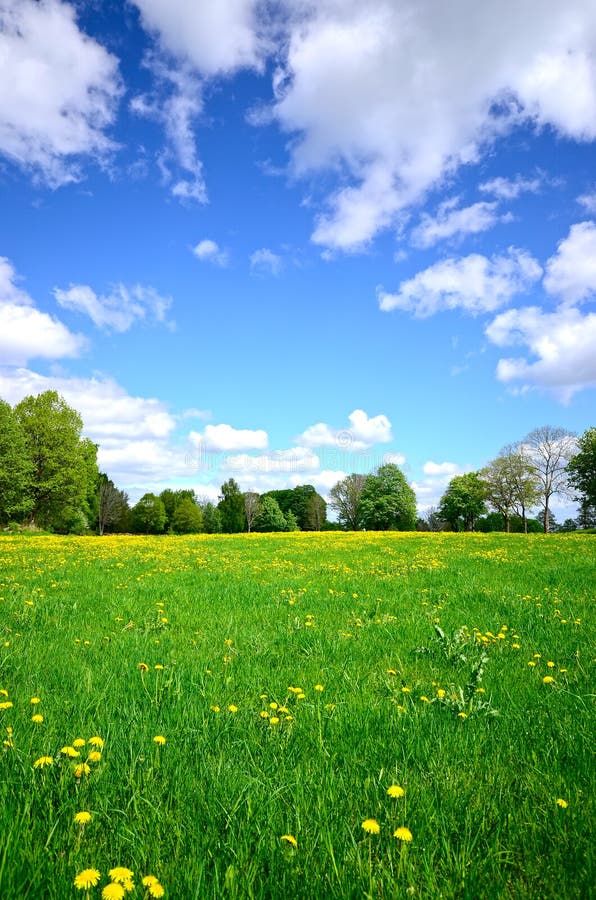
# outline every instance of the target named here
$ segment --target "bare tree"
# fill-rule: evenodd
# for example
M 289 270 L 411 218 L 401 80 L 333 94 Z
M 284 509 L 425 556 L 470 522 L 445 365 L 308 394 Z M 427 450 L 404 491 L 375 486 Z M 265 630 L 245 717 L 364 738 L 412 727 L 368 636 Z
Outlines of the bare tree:
M 523 445 L 507 445 L 501 450 L 500 455 L 481 471 L 481 476 L 487 488 L 487 499 L 496 511 L 503 515 L 507 533 L 510 529 L 510 516 L 513 511 L 521 517 L 524 531 L 527 534 L 527 510 L 539 502 L 541 495 L 537 474 Z
M 330 498 L 329 505 L 337 512 L 339 522 L 351 530 L 358 530 L 360 526 L 360 499 L 366 480 L 366 476 L 361 474 L 351 474 L 336 484 L 330 491 Z
M 249 491 L 244 495 L 245 499 L 245 512 L 247 527 L 247 531 L 251 532 L 255 520 L 259 511 L 259 493 Z
M 523 450 L 527 455 L 534 470 L 539 487 L 539 493 L 543 509 L 543 518 L 544 532 L 549 533 L 549 518 L 551 497 L 556 494 L 568 495 L 569 489 L 567 466 L 570 460 L 577 452 L 577 440 L 574 434 L 562 428 L 545 425 L 531 431 L 521 443 Z
M 112 481 L 102 475 L 102 480 L 100 484 L 99 491 L 98 526 L 99 534 L 103 535 L 106 527 L 111 525 L 119 519 L 128 507 L 128 499 L 126 494 L 115 487 Z

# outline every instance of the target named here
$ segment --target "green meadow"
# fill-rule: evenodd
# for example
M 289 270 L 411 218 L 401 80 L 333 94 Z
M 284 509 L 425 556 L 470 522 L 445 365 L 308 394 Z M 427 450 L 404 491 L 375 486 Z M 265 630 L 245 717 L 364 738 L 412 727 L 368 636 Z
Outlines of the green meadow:
M 594 643 L 595 539 L 587 535 L 513 535 L 370 533 L 174 537 L 4 537 L 0 539 L 0 897 L 39 900 L 70 898 L 348 898 L 586 898 L 594 895 Z

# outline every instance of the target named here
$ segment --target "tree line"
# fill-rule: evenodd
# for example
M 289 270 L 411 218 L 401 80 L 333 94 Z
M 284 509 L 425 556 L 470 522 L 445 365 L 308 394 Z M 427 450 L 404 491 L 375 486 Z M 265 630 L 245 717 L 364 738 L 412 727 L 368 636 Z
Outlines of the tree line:
M 83 420 L 54 390 L 28 397 L 13 407 L 0 399 L 0 526 L 32 526 L 59 533 L 116 532 L 162 534 L 315 531 L 340 528 L 344 530 L 417 530 L 550 531 L 556 528 L 551 509 L 552 498 L 559 494 L 579 501 L 579 516 L 562 524 L 561 530 L 596 528 L 596 428 L 589 428 L 579 439 L 564 429 L 545 426 L 529 433 L 523 440 L 502 449 L 497 457 L 481 470 L 452 477 L 437 507 L 417 518 L 415 492 L 398 466 L 387 462 L 368 475 L 353 473 L 334 484 L 328 502 L 338 521 L 327 521 L 327 503 L 311 484 L 263 493 L 243 492 L 232 477 L 221 486 L 217 503 L 197 497 L 194 491 L 165 489 L 160 494 L 146 493 L 131 507 L 128 496 L 97 468 L 97 445 L 82 436 Z

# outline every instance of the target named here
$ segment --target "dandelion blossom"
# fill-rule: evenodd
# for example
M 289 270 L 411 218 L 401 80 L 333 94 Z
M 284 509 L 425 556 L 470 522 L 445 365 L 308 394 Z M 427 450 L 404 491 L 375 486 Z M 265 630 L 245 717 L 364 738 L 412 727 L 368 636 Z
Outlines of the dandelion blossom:
M 404 788 L 397 784 L 393 784 L 387 789 L 387 793 L 390 797 L 395 798 L 399 798 L 404 796 L 405 792 Z
M 413 836 L 409 828 L 405 827 L 398 827 L 394 833 L 394 837 L 400 841 L 408 843 L 413 841 Z
M 166 738 L 162 735 L 157 735 L 153 738 L 153 742 L 161 746 L 165 745 L 166 741 Z
M 87 811 L 81 811 L 76 813 L 74 817 L 74 824 L 84 825 L 88 824 L 92 819 L 91 813 Z
M 104 746 L 104 742 L 102 738 L 98 736 L 93 736 L 88 739 L 87 743 L 94 747 L 102 750 Z
M 321 692 L 324 690 L 324 686 L 321 684 L 317 684 L 314 686 L 314 690 L 320 692 Z
M 80 756 L 80 753 L 72 746 L 66 746 L 61 748 L 61 754 L 65 755 L 71 758 L 75 758 Z
M 36 760 L 33 764 L 33 768 L 43 768 L 53 764 L 53 758 L 49 756 L 42 756 Z
M 228 708 L 230 713 L 236 713 L 238 712 L 238 708 L 236 705 L 232 704 L 230 704 Z
M 142 884 L 146 887 L 150 887 L 158 883 L 158 879 L 155 876 L 150 874 L 142 878 Z
M 85 740 L 81 738 L 78 738 L 73 741 L 73 747 L 78 748 L 85 746 Z
M 0 704 L 0 710 L 7 710 L 13 707 L 13 703 L 9 701 L 5 701 L 1 703 Z
M 42 714 L 35 714 L 31 717 L 31 721 L 38 724 L 43 722 L 44 718 Z
M 84 775 L 89 775 L 91 771 L 90 766 L 86 763 L 82 763 L 77 765 L 74 771 L 75 778 L 80 779 Z
M 119 866 L 111 869 L 108 874 L 111 880 L 115 882 L 121 882 L 129 880 L 134 876 L 134 872 L 128 868 L 123 866 Z
M 557 805 L 564 809 L 568 807 L 568 802 L 561 798 L 557 798 L 556 803 Z
M 87 761 L 90 762 L 99 762 L 101 759 L 102 755 L 99 751 L 95 750 L 93 750 L 88 754 Z
M 297 849 L 297 840 L 293 835 L 289 834 L 285 834 L 281 836 L 280 840 L 284 841 L 291 845 L 295 849 Z
M 125 888 L 121 884 L 114 882 L 108 884 L 103 888 L 101 896 L 102 896 L 103 900 L 122 900 L 125 895 Z
M 361 826 L 364 831 L 370 834 L 378 834 L 380 831 L 380 824 L 374 819 L 370 818 L 363 821 Z
M 137 666 L 138 670 L 143 674 L 149 671 L 149 667 L 147 664 L 143 662 L 139 662 Z
M 75 887 L 81 890 L 88 890 L 98 884 L 100 873 L 97 869 L 89 868 L 80 872 L 75 878 L 74 883 Z
M 163 886 L 157 881 L 148 887 L 150 896 L 153 898 L 163 898 L 165 893 Z
M 31 704 L 36 705 L 40 703 L 41 701 L 42 700 L 38 697 L 36 696 L 32 698 L 31 699 Z
M 543 679 L 543 683 L 546 684 L 550 684 L 554 682 L 554 677 L 552 676 L 545 676 Z

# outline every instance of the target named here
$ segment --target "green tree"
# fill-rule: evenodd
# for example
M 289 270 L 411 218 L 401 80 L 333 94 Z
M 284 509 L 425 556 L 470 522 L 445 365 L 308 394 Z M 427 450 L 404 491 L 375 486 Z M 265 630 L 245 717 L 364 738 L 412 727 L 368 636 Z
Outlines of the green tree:
M 261 532 L 279 532 L 287 530 L 287 521 L 278 504 L 275 499 L 269 496 L 263 496 L 260 500 L 259 505 L 259 509 L 254 521 L 254 531 Z
M 28 396 L 15 407 L 15 412 L 24 432 L 29 455 L 33 466 L 31 521 L 45 527 L 61 527 L 78 514 L 87 515 L 90 481 L 97 478 L 97 468 L 92 465 L 90 442 L 81 441 L 82 421 L 80 415 L 73 409 L 54 391 L 47 391 L 37 396 Z
M 165 507 L 167 520 L 166 523 L 166 530 L 172 527 L 172 523 L 177 508 L 183 501 L 188 500 L 196 504 L 196 496 L 193 490 L 189 489 L 180 489 L 178 490 L 166 489 L 158 495 Z
M 291 509 L 285 514 L 286 528 L 287 532 L 291 532 L 300 531 L 297 519 Z
M 305 530 L 316 531 L 320 531 L 323 527 L 326 521 L 326 504 L 323 498 L 315 491 L 309 498 L 306 506 L 305 523 Z
M 466 530 L 473 531 L 477 520 L 487 509 L 484 501 L 485 493 L 484 485 L 477 473 L 473 472 L 454 477 L 450 482 L 440 502 L 438 511 L 440 516 L 449 524 L 454 531 Z
M 145 493 L 133 508 L 132 512 L 133 528 L 136 533 L 147 534 L 159 534 L 164 532 L 167 519 L 164 503 L 159 497 L 152 493 Z
M 331 490 L 329 495 L 330 499 L 329 504 L 337 513 L 338 520 L 347 530 L 360 530 L 360 502 L 366 481 L 366 475 L 353 473 L 337 483 Z
M 577 440 L 578 452 L 570 461 L 567 466 L 567 472 L 570 483 L 577 493 L 576 499 L 580 501 L 586 508 L 596 507 L 596 427 L 591 427 Z
M 501 456 L 494 460 L 487 466 L 481 470 L 479 474 L 484 487 L 485 497 L 496 512 L 502 516 L 504 524 L 504 530 L 509 534 L 511 513 L 515 509 L 517 492 L 515 480 L 512 476 L 512 463 L 515 457 Z M 489 530 L 502 530 L 490 528 Z
M 528 533 L 528 522 L 527 515 L 529 510 L 538 504 L 540 497 L 540 487 L 536 471 L 529 455 L 522 442 L 507 446 L 500 451 L 499 459 L 503 460 L 507 478 L 512 490 L 513 510 L 522 519 L 522 529 L 523 533 Z
M 546 425 L 535 429 L 526 436 L 522 443 L 534 469 L 539 487 L 539 493 L 542 506 L 542 519 L 545 534 L 550 531 L 550 501 L 555 494 L 569 495 L 569 481 L 567 467 L 577 450 L 577 439 L 573 434 L 565 429 Z
M 13 519 L 20 522 L 30 513 L 33 507 L 32 484 L 33 468 L 24 431 L 17 416 L 9 404 L 0 399 L 0 524 L 6 524 Z
M 203 528 L 205 533 L 210 534 L 218 534 L 222 532 L 222 524 L 220 510 L 210 501 L 204 500 L 199 503 L 202 512 L 203 520 Z
M 245 531 L 246 524 L 244 496 L 235 480 L 231 478 L 221 486 L 221 495 L 219 500 L 218 507 L 221 517 L 222 532 L 226 533 L 236 533 Z
M 101 473 L 99 477 L 98 502 L 98 531 L 101 536 L 108 530 L 117 525 L 123 518 L 128 509 L 128 499 L 125 493 L 117 489 L 113 483 L 106 474 Z
M 181 502 L 176 505 L 170 524 L 172 530 L 177 534 L 190 534 L 203 532 L 203 517 L 202 512 L 195 500 L 189 497 L 185 497 Z
M 390 463 L 379 467 L 375 473 L 367 476 L 360 500 L 360 519 L 362 526 L 368 530 L 416 530 L 416 496 L 399 467 Z

